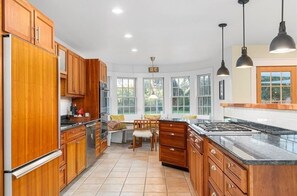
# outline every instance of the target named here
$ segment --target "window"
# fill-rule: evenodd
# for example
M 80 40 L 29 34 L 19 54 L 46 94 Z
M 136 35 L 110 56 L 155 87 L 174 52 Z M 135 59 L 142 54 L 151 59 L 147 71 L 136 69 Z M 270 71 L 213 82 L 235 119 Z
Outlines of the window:
M 175 78 L 172 78 L 172 113 L 189 113 L 190 111 L 190 77 L 179 77 Z
M 198 112 L 199 115 L 210 115 L 211 113 L 211 79 L 210 74 L 205 74 L 207 75 L 198 75 L 198 81 L 197 79 L 198 85 L 197 83 L 197 88 Z
M 157 114 L 162 112 L 163 111 L 164 103 L 164 95 L 163 78 L 147 78 L 149 79 L 144 79 L 144 110 L 145 114 Z M 158 98 L 151 98 L 151 96 L 153 92 L 157 97 Z
M 297 87 L 296 82 L 296 67 L 292 66 L 272 67 L 264 66 L 266 67 L 257 67 L 257 102 L 260 103 L 297 103 L 296 98 L 296 91 Z
M 117 81 L 117 100 L 118 110 L 118 114 L 135 114 L 136 112 L 136 88 L 135 83 L 136 85 L 136 79 L 134 78 L 118 78 Z

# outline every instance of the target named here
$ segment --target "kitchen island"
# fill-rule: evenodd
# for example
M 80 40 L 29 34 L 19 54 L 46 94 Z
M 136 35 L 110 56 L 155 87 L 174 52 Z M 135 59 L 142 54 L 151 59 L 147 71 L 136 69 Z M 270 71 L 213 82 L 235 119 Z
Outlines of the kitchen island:
M 168 119 L 167 122 L 172 124 L 173 128 L 175 122 L 182 122 L 189 125 L 186 138 L 187 138 L 187 163 L 190 173 L 190 178 L 197 195 L 233 195 L 268 196 L 297 195 L 297 132 L 290 130 L 279 129 L 285 134 L 274 135 L 260 131 L 263 126 L 259 125 L 260 132 L 255 134 L 236 136 L 238 135 L 214 135 L 214 136 L 202 134 L 196 127 L 191 125 L 196 122 L 194 121 Z M 253 129 L 255 129 L 255 123 L 253 123 Z M 275 126 L 270 129 L 276 130 Z M 165 119 L 160 122 L 166 122 Z M 266 130 L 269 127 L 265 126 Z

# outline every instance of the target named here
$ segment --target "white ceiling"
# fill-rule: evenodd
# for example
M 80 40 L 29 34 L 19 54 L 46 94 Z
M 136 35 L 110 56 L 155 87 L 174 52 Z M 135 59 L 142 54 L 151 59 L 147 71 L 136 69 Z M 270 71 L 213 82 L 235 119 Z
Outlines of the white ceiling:
M 55 23 L 55 30 L 56 36 L 88 58 L 95 57 L 102 59 L 108 63 L 127 65 L 150 65 L 150 56 L 156 56 L 155 65 L 192 63 L 205 61 L 219 55 L 221 51 L 221 30 L 217 24 L 224 22 L 228 24 L 225 30 L 225 49 L 233 45 L 242 43 L 242 6 L 235 0 L 61 0 L 28 0 L 35 6 L 52 19 Z M 277 35 L 281 12 L 281 0 L 251 0 L 246 6 L 246 44 L 268 44 Z M 285 19 L 288 34 L 297 42 L 297 0 L 285 0 Z M 116 6 L 121 7 L 124 12 L 120 15 L 115 15 L 110 11 Z M 123 37 L 125 33 L 131 33 L 134 37 L 128 40 Z M 130 52 L 133 47 L 138 49 L 137 53 Z

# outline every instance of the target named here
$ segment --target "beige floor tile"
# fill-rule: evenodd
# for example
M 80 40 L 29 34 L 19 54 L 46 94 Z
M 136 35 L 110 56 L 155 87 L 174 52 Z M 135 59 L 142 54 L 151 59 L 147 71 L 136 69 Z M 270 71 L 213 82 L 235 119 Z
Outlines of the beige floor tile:
M 130 171 L 130 167 L 114 167 L 112 170 L 112 172 L 126 172 Z
M 94 171 L 93 173 L 89 175 L 89 178 L 103 177 L 107 177 L 108 176 L 110 172 L 102 172 Z
M 186 179 L 184 178 L 172 178 L 168 177 L 170 178 L 166 178 L 166 183 L 169 184 L 176 184 L 187 183 Z
M 129 192 L 123 192 L 119 195 L 122 196 L 143 196 L 143 193 L 135 193 L 131 192 L 133 193 Z
M 120 192 L 122 189 L 123 185 L 116 185 L 104 184 L 100 187 L 99 191 L 102 192 Z
M 128 175 L 129 179 L 131 177 L 145 177 L 146 175 L 146 169 L 145 171 L 139 172 L 132 172 L 130 171 Z
M 165 178 L 162 178 L 159 177 L 155 178 L 146 178 L 146 185 L 165 185 L 166 183 L 165 182 Z
M 120 192 L 101 192 L 99 191 L 96 196 L 119 196 L 120 194 Z
M 98 191 L 94 191 L 82 190 L 78 190 L 76 191 L 71 195 L 74 196 L 96 196 L 97 192 Z
M 167 192 L 167 190 L 166 185 L 157 185 L 153 184 L 155 185 L 145 185 L 145 192 L 147 192 L 154 193 L 152 192 L 162 193 Z
M 144 193 L 144 196 L 167 196 L 167 193 L 165 192 L 163 193 Z
M 130 170 L 130 172 L 143 172 L 147 170 L 147 168 L 139 167 L 131 167 Z
M 111 184 L 118 185 L 116 184 L 120 185 L 123 185 L 126 179 L 127 178 L 122 178 L 118 177 L 120 178 L 116 177 L 110 177 L 106 178 L 106 179 L 104 183 L 105 184 Z
M 103 184 L 106 179 L 106 177 L 89 177 L 82 183 L 85 184 Z
M 174 186 L 168 186 L 167 184 L 167 189 L 168 193 L 190 193 L 189 187 L 186 185 L 182 185 L 178 184 L 177 186 L 177 184 Z
M 101 185 L 87 184 L 83 184 L 76 190 L 83 190 L 92 191 L 96 191 L 94 190 L 98 191 L 98 189 L 99 189 Z
M 120 172 L 116 172 L 114 171 L 110 173 L 108 177 L 127 177 L 128 173 L 128 171 Z
M 185 193 L 168 193 L 168 196 L 192 196 L 191 193 L 187 192 Z M 194 194 L 193 196 L 195 196 Z
M 143 193 L 144 189 L 144 185 L 135 185 L 125 184 L 122 190 L 122 194 L 123 192 L 132 193 Z
M 156 171 L 158 172 L 147 172 L 147 177 L 164 177 L 164 172 Z
M 144 185 L 145 183 L 145 178 L 133 178 L 127 177 L 129 178 L 126 178 L 125 184 L 129 184 L 132 185 L 130 184 L 140 185 Z

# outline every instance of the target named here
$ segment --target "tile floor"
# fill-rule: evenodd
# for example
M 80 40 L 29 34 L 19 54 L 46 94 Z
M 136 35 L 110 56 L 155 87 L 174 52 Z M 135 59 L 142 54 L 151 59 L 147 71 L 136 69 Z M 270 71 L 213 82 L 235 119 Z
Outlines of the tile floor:
M 61 192 L 60 196 L 144 196 L 194 196 L 192 186 L 189 178 L 189 174 L 190 173 L 168 167 L 162 166 L 159 160 L 158 152 L 154 151 L 150 151 L 148 142 L 142 147 L 136 149 L 134 153 L 132 149 L 128 149 L 128 144 L 115 144 L 113 143 L 96 162 L 92 167 L 82 173 L 73 183 L 69 185 Z

